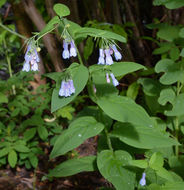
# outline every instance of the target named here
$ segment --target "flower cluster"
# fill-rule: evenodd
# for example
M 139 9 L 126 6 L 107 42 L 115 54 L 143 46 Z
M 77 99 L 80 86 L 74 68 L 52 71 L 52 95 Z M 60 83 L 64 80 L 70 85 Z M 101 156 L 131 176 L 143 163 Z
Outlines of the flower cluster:
M 117 60 L 117 61 L 122 59 L 122 55 L 121 54 L 117 49 L 115 45 L 113 44 L 114 45 L 110 46 L 110 48 L 105 49 L 105 50 L 101 48 L 99 50 L 99 57 L 97 65 L 98 64 L 107 65 L 111 65 L 113 64 L 113 60 L 111 56 L 114 52 L 115 59 Z
M 110 73 L 110 77 L 111 75 L 112 82 L 114 86 L 118 86 L 119 84 L 118 80 L 116 79 L 113 73 Z M 110 78 L 108 73 L 106 73 L 106 79 L 107 83 L 110 83 Z
M 69 43 L 68 40 L 63 40 L 63 46 L 64 50 L 62 54 L 63 59 L 67 59 L 73 56 L 74 57 L 78 56 L 77 55 L 77 53 L 74 41 L 72 39 Z M 68 48 L 69 44 L 70 46 L 70 51 Z
M 61 86 L 59 92 L 59 96 L 69 97 L 70 96 L 74 93 L 75 93 L 75 88 L 73 82 L 73 80 L 72 79 L 65 81 L 64 79 L 61 83 Z
M 145 186 L 146 185 L 146 181 L 145 176 L 146 178 L 146 174 L 145 171 L 142 175 L 142 177 L 139 183 L 141 186 Z
M 40 60 L 37 52 L 36 47 L 35 47 L 31 44 L 29 44 L 24 58 L 25 58 L 25 63 L 24 63 L 22 71 L 27 71 L 25 72 L 34 71 L 38 71 L 38 63 Z

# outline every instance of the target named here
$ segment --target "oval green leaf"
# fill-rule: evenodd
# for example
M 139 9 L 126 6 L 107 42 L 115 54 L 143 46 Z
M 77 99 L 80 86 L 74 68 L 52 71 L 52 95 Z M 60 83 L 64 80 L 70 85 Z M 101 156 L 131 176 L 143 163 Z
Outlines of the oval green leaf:
M 92 117 L 91 117 L 85 116 L 87 117 L 81 117 L 75 120 L 70 124 L 69 128 L 64 131 L 57 139 L 54 145 L 53 149 L 51 153 L 50 158 L 54 158 L 58 156 L 63 155 L 69 151 L 77 147 L 81 144 L 87 139 L 94 136 L 98 135 L 104 128 L 104 126 L 103 124 L 98 122 Z
M 77 174 L 77 173 L 84 172 L 95 171 L 96 169 L 96 156 L 86 156 L 88 157 L 77 158 L 65 161 L 66 162 L 63 162 L 57 166 L 52 170 L 50 170 L 48 176 L 51 177 L 65 177 Z
M 60 3 L 56 4 L 55 4 L 53 8 L 57 15 L 61 17 L 67 16 L 70 15 L 70 11 L 68 7 L 66 5 L 62 4 L 58 4 Z

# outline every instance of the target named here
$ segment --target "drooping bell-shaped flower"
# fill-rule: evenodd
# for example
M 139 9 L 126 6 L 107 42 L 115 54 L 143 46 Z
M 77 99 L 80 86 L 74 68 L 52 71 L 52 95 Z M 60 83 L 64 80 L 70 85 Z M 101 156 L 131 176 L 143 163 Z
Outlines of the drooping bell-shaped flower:
M 146 174 L 145 171 L 142 175 L 142 177 L 140 181 L 139 182 L 139 183 L 141 186 L 145 186 L 146 185 L 146 181 L 145 176 L 146 178 Z
M 115 58 L 117 61 L 122 59 L 122 55 L 121 54 L 117 49 L 115 45 L 112 45 L 112 50 L 113 48 Z
M 63 49 L 62 55 L 63 59 L 67 59 L 71 56 L 70 55 L 68 48 L 68 44 L 69 46 L 68 41 L 67 43 L 64 39 L 63 41 L 63 45 L 64 51 Z
M 110 74 L 106 73 L 106 79 L 107 83 L 110 83 L 110 80 L 109 75 Z
M 119 84 L 118 80 L 116 79 L 113 73 L 110 73 L 111 79 L 112 77 L 112 82 L 114 86 L 118 86 Z
M 29 62 L 25 62 L 23 66 L 22 72 L 23 71 L 29 72 L 30 70 L 30 66 Z
M 73 57 L 71 56 L 76 57 L 77 55 L 77 53 L 75 45 L 73 39 L 70 43 L 70 47 L 71 45 L 70 50 L 70 57 Z
M 104 65 L 105 63 L 104 54 L 104 50 L 100 48 L 99 51 L 99 56 L 98 63 L 96 64 L 100 64 Z
M 33 44 L 29 44 L 24 58 L 25 58 L 25 63 L 24 63 L 22 71 L 24 71 L 29 72 L 30 70 L 32 71 L 36 71 L 40 70 L 38 68 L 38 63 L 40 60 L 37 52 L 36 49 Z
M 74 87 L 73 80 L 71 79 L 67 82 L 69 83 L 70 93 L 71 94 L 75 93 L 75 88 Z
M 111 57 L 110 53 L 110 49 L 105 49 L 106 61 L 106 65 L 112 65 L 113 63 L 112 57 Z
M 75 89 L 73 84 L 73 80 L 71 79 L 67 81 L 63 80 L 61 83 L 61 86 L 59 92 L 59 96 L 62 96 L 67 97 L 71 96 L 71 94 L 75 93 Z

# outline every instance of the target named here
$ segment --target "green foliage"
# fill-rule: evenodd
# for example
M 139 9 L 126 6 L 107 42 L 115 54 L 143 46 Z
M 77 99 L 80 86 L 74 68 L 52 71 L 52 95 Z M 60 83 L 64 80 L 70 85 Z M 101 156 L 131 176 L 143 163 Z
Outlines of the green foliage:
M 176 9 L 184 6 L 184 4 L 183 0 L 154 0 L 153 3 L 153 4 L 158 6 L 159 5 L 163 5 L 167 7 L 165 8 L 172 9 Z
M 130 163 L 128 162 L 132 159 L 129 153 L 128 153 L 122 150 L 120 150 L 113 152 L 110 150 L 105 150 L 101 152 L 100 152 L 97 157 L 97 162 L 98 168 L 101 174 L 109 181 L 114 185 L 117 190 L 121 190 L 123 186 L 125 190 L 126 189 L 134 190 L 135 184 L 135 173 L 134 173 L 124 167 Z
M 81 172 L 94 171 L 96 170 L 95 164 L 96 158 L 96 156 L 85 156 L 87 157 L 77 158 L 71 159 L 64 162 L 63 162 L 57 166 L 52 170 L 50 170 L 48 176 L 51 177 L 65 177 L 69 176 L 74 175 Z
M 23 72 L 10 77 L 7 81 L 0 81 L 0 120 L 0 136 L 2 140 L 0 147 L 0 166 L 8 164 L 14 169 L 17 165 L 24 165 L 28 169 L 37 167 L 39 163 L 39 155 L 43 154 L 42 143 L 50 149 L 50 145 L 54 145 L 49 156 L 54 161 L 56 157 L 72 155 L 76 148 L 92 137 L 99 136 L 97 156 L 76 157 L 65 161 L 56 166 L 46 175 L 49 179 L 53 177 L 65 177 L 82 172 L 99 170 L 102 176 L 106 179 L 118 190 L 148 189 L 152 190 L 183 189 L 183 155 L 184 113 L 184 47 L 183 43 L 184 35 L 184 28 L 180 25 L 171 25 L 167 23 L 155 23 L 147 26 L 151 29 L 157 29 L 156 38 L 151 40 L 159 46 L 153 52 L 159 59 L 154 68 L 150 68 L 145 72 L 140 73 L 136 71 L 148 69 L 139 63 L 125 61 L 115 62 L 111 65 L 100 65 L 94 64 L 89 67 L 85 66 L 77 50 L 80 65 L 75 62 L 61 72 L 49 73 L 44 75 L 54 81 L 54 85 L 42 85 L 34 92 L 29 89 L 29 81 L 33 80 L 33 76 Z M 62 38 L 69 41 L 74 40 L 76 48 L 79 42 L 86 40 L 84 51 L 84 58 L 86 62 L 97 46 L 107 48 L 119 42 L 126 43 L 129 34 L 126 30 L 126 26 L 102 24 L 95 21 L 89 21 L 86 27 L 82 27 L 75 23 L 64 18 L 70 14 L 69 8 L 62 4 L 56 4 L 53 9 L 57 15 L 50 20 L 42 31 L 34 35 L 37 44 L 44 35 L 57 28 Z M 73 79 L 75 90 L 70 96 L 58 96 L 62 80 Z M 173 9 L 183 6 L 183 1 L 169 0 L 155 0 L 153 5 L 164 5 L 168 8 Z M 112 72 L 121 84 L 117 88 L 113 85 L 112 80 L 108 81 L 105 77 Z M 128 87 L 124 87 L 121 82 L 128 80 L 124 78 L 126 74 L 131 74 L 138 80 L 130 81 Z M 146 175 L 146 187 L 141 187 L 140 181 L 143 171 Z M 5 45 L 7 32 L 2 32 L 0 42 Z M 9 58 L 9 49 L 5 54 Z M 15 39 L 11 39 L 13 43 Z
M 65 106 L 69 103 L 74 100 L 74 99 L 84 88 L 88 80 L 88 70 L 85 66 L 81 65 L 76 65 L 75 67 L 74 65 L 72 69 L 71 67 L 71 73 L 76 91 L 73 95 L 67 98 L 63 97 L 62 98 L 58 95 L 61 82 L 61 80 L 57 80 L 56 83 L 57 81 L 56 87 L 53 91 L 52 97 L 51 110 L 53 112 Z M 57 74 L 52 76 L 54 77 L 54 79 Z M 74 62 L 73 64 L 75 65 Z M 82 76 L 81 74 L 82 72 Z
M 61 17 L 68 16 L 70 14 L 70 10 L 69 9 L 66 5 L 62 4 L 55 4 L 53 8 L 57 15 Z
M 64 154 L 73 149 L 77 147 L 81 144 L 87 139 L 91 137 L 95 136 L 101 132 L 103 130 L 104 126 L 103 124 L 98 122 L 92 117 L 86 117 L 88 116 L 84 117 L 81 117 L 75 120 L 70 124 L 68 129 L 66 130 L 58 137 L 53 149 L 50 155 L 50 158 L 53 158 Z

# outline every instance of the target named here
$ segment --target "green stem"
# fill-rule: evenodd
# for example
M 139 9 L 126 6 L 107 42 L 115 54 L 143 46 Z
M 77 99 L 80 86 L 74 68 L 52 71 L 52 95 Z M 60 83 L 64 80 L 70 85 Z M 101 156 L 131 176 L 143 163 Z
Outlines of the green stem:
M 179 135 L 179 120 L 178 116 L 176 116 L 175 121 L 175 136 L 178 141 Z M 176 95 L 179 96 L 181 90 L 183 86 L 184 85 L 179 82 L 177 82 L 177 90 Z M 179 155 L 179 147 L 177 144 L 175 147 L 175 153 L 178 158 Z
M 179 126 L 179 121 L 177 116 L 176 115 L 175 122 L 175 136 L 178 141 Z M 178 158 L 179 155 L 179 147 L 177 144 L 175 147 L 175 153 Z
M 84 63 L 83 62 L 80 54 L 77 47 L 76 48 L 78 57 L 80 64 L 84 65 Z
M 5 46 L 5 51 L 6 59 L 8 64 L 8 68 L 10 76 L 11 78 L 13 76 L 12 71 L 11 64 L 11 60 L 8 53 L 7 48 L 6 40 L 4 39 L 3 38 L 4 48 Z M 12 90 L 14 95 L 16 95 L 15 85 L 12 85 Z
M 0 26 L 4 29 L 13 34 L 25 40 L 27 40 L 27 38 L 25 36 L 21 35 L 14 31 L 13 31 L 1 23 L 0 22 Z
M 107 129 L 105 129 L 105 133 L 107 138 L 107 143 L 110 150 L 113 151 L 111 140 L 109 135 Z

